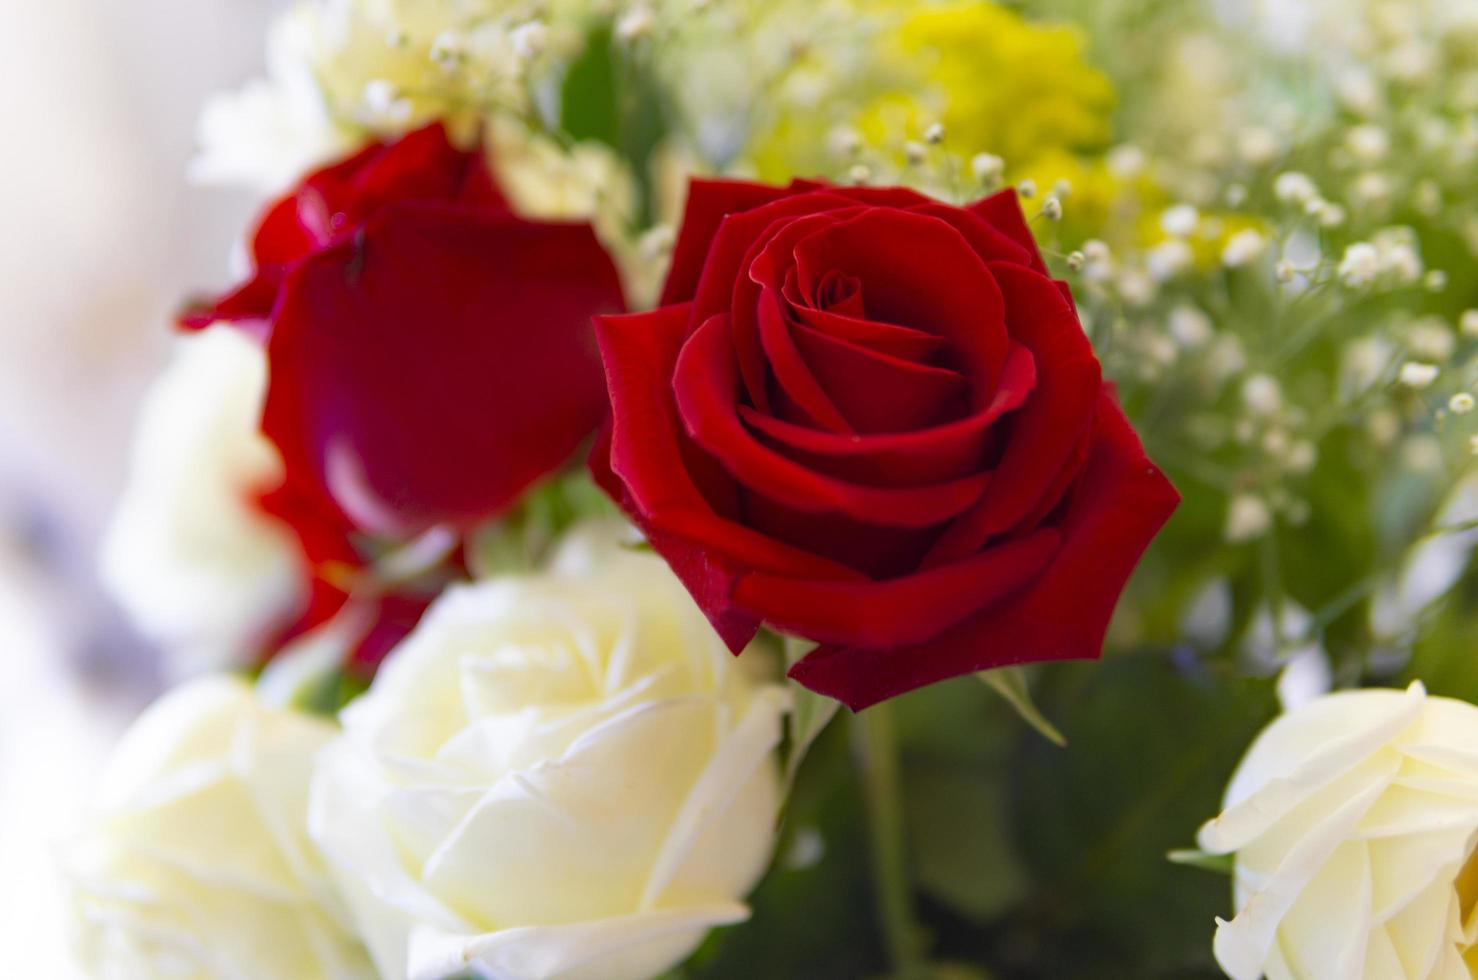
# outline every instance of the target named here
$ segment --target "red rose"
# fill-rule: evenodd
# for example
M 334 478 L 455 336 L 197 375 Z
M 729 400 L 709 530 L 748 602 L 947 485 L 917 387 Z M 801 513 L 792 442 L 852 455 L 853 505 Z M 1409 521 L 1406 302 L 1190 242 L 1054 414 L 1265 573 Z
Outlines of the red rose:
M 801 684 L 860 708 L 921 685 L 967 672 L 1024 661 L 1097 657 L 1114 604 L 1139 556 L 1179 501 L 1174 489 L 1149 459 L 1101 376 L 1064 284 L 1051 280 L 1010 191 L 959 209 L 902 189 L 847 189 L 800 182 L 785 189 L 730 182 L 694 182 L 661 306 L 651 313 L 599 318 L 597 327 L 613 409 L 613 424 L 592 458 L 592 470 L 665 556 L 732 649 L 741 650 L 762 622 L 820 644 L 790 672 Z
M 186 328 L 226 318 L 265 338 L 269 376 L 262 426 L 283 457 L 285 482 L 263 498 L 263 506 L 295 529 L 316 579 L 309 619 L 319 622 L 336 611 L 344 573 L 435 526 L 464 531 L 506 510 L 533 482 L 557 469 L 598 426 L 608 407 L 591 316 L 625 309 L 615 265 L 587 224 L 528 221 L 510 212 L 482 154 L 454 148 L 438 124 L 316 171 L 266 212 L 254 236 L 255 272 L 245 284 L 182 319 Z M 413 622 L 406 605 L 395 616 Z

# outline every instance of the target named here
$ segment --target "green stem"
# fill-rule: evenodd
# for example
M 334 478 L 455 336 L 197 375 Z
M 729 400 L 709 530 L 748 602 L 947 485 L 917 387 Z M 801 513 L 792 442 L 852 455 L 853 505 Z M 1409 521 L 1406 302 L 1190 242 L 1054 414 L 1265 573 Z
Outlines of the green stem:
M 876 912 L 895 977 L 899 980 L 918 980 L 928 975 L 921 942 L 921 931 L 916 919 L 907 857 L 900 780 L 899 757 L 894 728 L 893 705 L 884 701 L 850 717 L 853 757 L 862 785 L 869 832 Z

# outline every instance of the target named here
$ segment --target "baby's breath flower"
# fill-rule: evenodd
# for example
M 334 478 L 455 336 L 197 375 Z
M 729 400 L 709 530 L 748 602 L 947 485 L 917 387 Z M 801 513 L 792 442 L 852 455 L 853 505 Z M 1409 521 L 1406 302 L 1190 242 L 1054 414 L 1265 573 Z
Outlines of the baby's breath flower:
M 1375 124 L 1367 123 L 1351 128 L 1346 134 L 1345 146 L 1355 159 L 1364 164 L 1374 164 L 1384 158 L 1389 150 L 1389 136 L 1385 129 Z
M 1076 250 L 1068 254 L 1066 261 L 1069 268 L 1073 271 L 1081 271 L 1086 261 L 1086 256 L 1082 251 Z
M 1200 216 L 1198 211 L 1193 205 L 1181 203 L 1170 207 L 1161 214 L 1159 221 L 1161 228 L 1166 234 L 1178 237 L 1186 237 L 1194 232 L 1199 221 Z
M 1133 144 L 1123 144 L 1112 149 L 1106 156 L 1106 164 L 1111 174 L 1121 179 L 1127 179 L 1139 175 L 1145 168 L 1147 161 L 1143 150 Z
M 1348 245 L 1339 264 L 1337 271 L 1342 282 L 1348 287 L 1359 288 L 1367 285 L 1374 281 L 1380 270 L 1380 254 L 1374 245 L 1368 242 L 1358 242 Z
M 1277 380 L 1268 374 L 1258 373 L 1247 377 L 1243 384 L 1241 393 L 1244 404 L 1253 415 L 1261 417 L 1270 417 L 1279 412 L 1283 404 L 1281 388 Z
M 1402 385 L 1415 390 L 1421 390 L 1430 386 L 1438 377 L 1439 369 L 1436 365 L 1428 363 L 1415 361 L 1410 361 L 1402 364 L 1399 370 L 1398 379 Z
M 868 183 L 871 179 L 873 173 L 867 165 L 858 163 L 849 168 L 848 175 L 849 180 L 852 184 L 861 185 Z
M 1463 335 L 1470 338 L 1478 338 L 1478 309 L 1468 309 L 1461 314 L 1459 320 L 1460 329 Z
M 1001 157 L 988 153 L 976 153 L 971 160 L 971 170 L 976 179 L 983 184 L 993 186 L 999 182 L 1004 170 L 1004 162 Z
M 1274 183 L 1274 194 L 1281 202 L 1301 205 L 1316 197 L 1318 193 L 1317 187 L 1309 176 L 1299 171 L 1285 171 L 1276 177 Z
M 1063 208 L 1060 199 L 1053 195 L 1049 195 L 1043 199 L 1041 211 L 1043 216 L 1052 221 L 1060 221 L 1063 215 Z
M 1224 532 L 1225 539 L 1230 543 L 1239 543 L 1249 541 L 1260 537 L 1270 529 L 1272 522 L 1272 513 L 1266 502 L 1262 498 L 1246 493 L 1233 496 L 1229 503 L 1227 519 Z
M 1278 138 L 1271 129 L 1261 126 L 1244 128 L 1237 136 L 1237 151 L 1243 161 L 1255 167 L 1265 166 L 1275 159 L 1280 149 Z
M 515 52 L 521 59 L 530 60 L 538 57 L 547 48 L 548 30 L 544 24 L 538 21 L 530 21 L 514 28 L 509 35 L 510 42 Z
M 1034 180 L 1027 178 L 1018 183 L 1017 187 L 1017 191 L 1020 196 L 1027 199 L 1035 197 L 1037 190 L 1037 186 Z
M 1186 304 L 1180 304 L 1170 311 L 1167 322 L 1167 328 L 1170 335 L 1180 346 L 1189 349 L 1201 348 L 1212 338 L 1213 330 L 1209 317 L 1199 308 Z
M 1446 287 L 1448 279 L 1445 271 L 1435 269 L 1427 272 L 1423 280 L 1423 284 L 1426 289 L 1431 292 L 1442 292 Z
M 931 145 L 938 145 L 943 143 L 945 138 L 945 128 L 942 123 L 936 122 L 928 127 L 924 132 L 924 141 Z
M 651 9 L 642 4 L 629 9 L 618 18 L 615 25 L 615 37 L 624 42 L 631 42 L 647 36 L 651 31 L 655 23 L 655 17 Z
M 1071 181 L 1066 178 L 1059 178 L 1054 183 L 1052 189 L 1052 194 L 1060 200 L 1070 197 L 1073 188 Z
M 1225 266 L 1232 268 L 1244 266 L 1256 260 L 1262 254 L 1267 242 L 1260 233 L 1251 229 L 1244 229 L 1232 235 L 1222 250 L 1221 261 Z
M 917 141 L 910 140 L 905 142 L 904 146 L 905 158 L 910 166 L 920 166 L 927 160 L 928 150 L 925 145 Z
M 467 56 L 467 46 L 465 37 L 457 33 L 448 31 L 440 34 L 434 39 L 429 52 L 431 60 L 447 72 L 453 72 L 460 68 Z
M 1451 396 L 1448 403 L 1448 408 L 1455 414 L 1467 414 L 1473 411 L 1475 404 L 1474 396 L 1466 392 L 1460 392 Z

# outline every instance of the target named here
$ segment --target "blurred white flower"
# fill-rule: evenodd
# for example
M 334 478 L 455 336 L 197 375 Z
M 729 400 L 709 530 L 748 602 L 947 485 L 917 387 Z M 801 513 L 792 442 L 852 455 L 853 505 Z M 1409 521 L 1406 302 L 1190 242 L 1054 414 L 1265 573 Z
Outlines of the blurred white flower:
M 120 742 L 101 785 L 99 817 L 69 847 L 63 858 L 77 958 L 91 976 L 132 980 L 140 978 L 353 980 L 375 976 L 369 961 L 339 909 L 330 878 L 305 829 L 313 755 L 334 736 L 334 727 L 318 718 L 264 705 L 245 681 L 210 676 L 179 687 L 148 709 Z
M 1266 240 L 1263 235 L 1253 229 L 1244 229 L 1232 235 L 1225 245 L 1221 257 L 1222 264 L 1230 268 L 1245 266 L 1258 258 L 1266 248 Z
M 568 539 L 551 573 L 493 580 L 448 591 L 386 662 L 370 691 L 343 713 L 344 737 L 321 757 L 314 786 L 311 831 L 328 854 L 383 975 L 433 979 L 469 969 L 505 980 L 575 976 L 603 980 L 654 976 L 686 957 L 711 927 L 742 921 L 749 913 L 740 900 L 762 874 L 771 854 L 779 789 L 774 754 L 787 701 L 783 688 L 749 677 L 750 660 L 735 661 L 660 558 L 622 549 L 609 531 L 587 526 Z
M 240 186 L 266 194 L 277 192 L 308 170 L 351 149 L 357 135 L 334 121 L 313 69 L 312 58 L 322 43 L 323 27 L 318 7 L 300 3 L 286 12 L 274 23 L 267 40 L 267 72 L 264 78 L 252 80 L 237 91 L 218 94 L 205 104 L 199 123 L 199 153 L 191 165 L 190 176 L 201 183 Z
M 1470 862 L 1478 836 L 1478 708 L 1462 702 L 1427 696 L 1420 683 L 1406 691 L 1374 690 L 1342 692 L 1319 698 L 1276 720 L 1255 741 L 1230 783 L 1223 813 L 1200 830 L 1199 845 L 1208 854 L 1235 854 L 1235 919 L 1219 923 L 1213 947 L 1219 964 L 1234 980 L 1293 980 L 1300 977 L 1361 978 L 1365 980 L 1466 980 L 1471 974 L 1464 960 L 1475 939 Z
M 279 479 L 280 458 L 258 428 L 266 381 L 266 360 L 259 344 L 231 326 L 219 325 L 177 338 L 173 359 L 145 398 L 120 503 L 102 546 L 102 580 L 145 634 L 163 647 L 175 673 L 190 673 L 249 662 L 258 643 L 299 605 L 303 588 L 297 545 L 286 528 L 259 511 L 251 497 Z
M 1225 539 L 1230 543 L 1240 543 L 1259 538 L 1272 527 L 1272 513 L 1266 502 L 1261 497 L 1244 493 L 1231 497 L 1224 532 Z

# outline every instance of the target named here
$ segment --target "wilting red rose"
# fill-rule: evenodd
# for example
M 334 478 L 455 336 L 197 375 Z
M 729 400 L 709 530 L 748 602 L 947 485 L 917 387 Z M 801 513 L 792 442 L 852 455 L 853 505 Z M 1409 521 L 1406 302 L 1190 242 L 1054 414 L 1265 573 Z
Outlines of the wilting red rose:
M 1097 657 L 1112 608 L 1140 554 L 1179 501 L 1176 492 L 1149 459 L 1101 376 L 1064 284 L 1051 280 L 1010 191 L 959 209 L 902 189 L 856 189 L 800 183 L 784 189 L 732 182 L 695 182 L 661 305 L 655 312 L 597 320 L 614 421 L 592 458 L 592 470 L 671 564 L 732 649 L 740 651 L 762 622 L 820 645 L 791 670 L 795 680 L 856 708 L 961 673 L 1025 661 Z
M 588 224 L 528 221 L 510 212 L 482 153 L 458 150 L 438 124 L 389 143 L 379 143 L 314 173 L 267 210 L 253 238 L 254 272 L 246 284 L 182 316 L 184 327 L 230 319 L 264 340 L 269 364 L 262 430 L 282 453 L 284 484 L 263 497 L 263 506 L 295 529 L 315 576 L 310 621 L 333 615 L 343 573 L 436 526 L 462 532 L 506 510 L 533 482 L 557 469 L 598 426 L 608 407 L 591 317 L 625 309 L 616 268 Z M 405 605 L 392 617 L 414 621 Z

